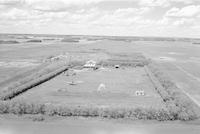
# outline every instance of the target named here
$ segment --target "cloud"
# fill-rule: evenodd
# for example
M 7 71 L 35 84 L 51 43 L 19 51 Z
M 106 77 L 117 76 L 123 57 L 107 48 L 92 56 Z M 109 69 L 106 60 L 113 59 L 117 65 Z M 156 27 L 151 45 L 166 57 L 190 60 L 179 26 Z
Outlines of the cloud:
M 73 6 L 84 6 L 86 5 L 98 3 L 106 0 L 0 0 L 0 5 L 3 6 L 7 7 L 11 7 L 15 8 L 21 6 L 19 7 L 25 8 L 31 10 L 36 10 L 48 12 L 63 12 L 67 10 Z
M 171 33 L 182 35 L 176 31 L 183 29 L 187 29 L 192 32 L 191 27 L 198 27 L 200 24 L 200 5 L 198 0 L 0 0 L 0 25 L 1 31 L 23 31 L 31 33 L 33 31 L 36 33 L 46 32 L 47 33 L 59 33 L 62 31 L 63 34 L 81 34 L 106 34 L 137 35 L 143 35 L 141 34 L 150 35 L 171 35 Z M 106 8 L 102 7 L 110 2 L 107 1 L 113 1 L 110 3 L 114 4 L 114 9 L 112 5 L 106 5 Z M 200 34 L 197 29 L 195 34 Z M 122 1 L 120 2 L 113 3 L 116 1 Z M 121 5 L 122 2 L 125 5 Z
M 0 5 L 17 5 L 25 2 L 23 1 L 25 0 L 0 0 Z
M 143 14 L 147 13 L 150 9 L 145 7 L 146 8 L 120 8 L 116 10 L 108 12 L 101 13 L 103 12 L 99 11 L 101 14 L 101 16 L 100 16 L 91 22 L 92 25 L 104 26 L 109 27 L 126 27 L 130 26 L 134 23 L 135 23 L 141 18 Z
M 67 10 L 72 7 L 81 7 L 89 5 L 98 3 L 103 1 L 107 1 L 105 0 L 25 0 L 26 4 L 27 5 L 33 9 L 35 10 L 54 12 L 62 12 Z
M 116 10 L 115 10 L 113 15 L 124 16 L 129 16 L 130 17 L 134 15 L 140 15 L 145 13 L 149 11 L 150 9 L 151 8 L 143 7 L 141 8 L 120 8 Z
M 190 4 L 197 3 L 199 1 L 197 0 L 168 0 L 171 2 L 177 3 Z
M 2 5 L 16 8 L 16 6 L 20 6 L 24 8 L 28 8 L 30 9 L 48 12 L 63 12 L 69 9 L 70 8 L 74 7 L 74 6 L 79 8 L 82 7 L 90 5 L 95 5 L 96 3 L 97 7 L 99 3 L 103 2 L 107 2 L 112 1 L 112 2 L 119 1 L 126 3 L 127 2 L 133 2 L 137 5 L 145 7 L 168 7 L 174 3 L 178 3 L 191 4 L 196 3 L 199 1 L 197 0 L 0 0 L 0 5 Z
M 170 4 L 169 0 L 140 0 L 139 3 L 139 5 L 145 6 L 156 7 L 160 6 L 161 7 L 166 7 L 170 5 Z
M 173 5 L 179 4 L 188 5 L 193 4 L 200 3 L 200 1 L 198 0 L 139 0 L 136 2 L 140 3 L 138 4 L 142 6 L 155 7 L 169 7 Z
M 167 10 L 166 16 L 171 17 L 193 17 L 200 14 L 200 5 L 189 5 L 191 6 L 187 6 L 180 9 L 181 8 L 175 8 L 177 7 L 171 8 L 168 12 Z
M 185 27 L 189 27 L 194 25 L 195 20 L 194 19 L 190 19 L 186 18 L 188 19 L 184 18 L 182 18 L 173 22 L 173 25 L 178 26 Z

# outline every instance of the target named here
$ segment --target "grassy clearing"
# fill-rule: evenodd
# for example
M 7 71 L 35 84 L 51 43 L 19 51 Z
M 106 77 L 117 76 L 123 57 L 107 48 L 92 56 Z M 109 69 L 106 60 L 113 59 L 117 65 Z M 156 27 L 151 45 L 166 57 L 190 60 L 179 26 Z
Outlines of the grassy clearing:
M 147 76 L 143 68 L 138 67 L 136 68 L 127 68 L 123 69 L 107 68 L 101 68 L 97 70 L 75 69 L 76 74 L 75 76 L 71 76 L 72 73 L 70 69 L 68 73 L 60 75 L 49 81 L 26 92 L 19 96 L 13 99 L 23 99 L 27 101 L 31 101 L 33 102 L 37 100 L 43 103 L 62 104 L 66 104 L 70 106 L 79 105 L 79 106 L 88 105 L 109 107 L 112 106 L 121 106 L 126 107 L 130 106 L 138 107 L 142 106 L 149 107 L 158 108 L 165 107 L 161 97 L 157 93 L 154 89 L 153 85 Z M 136 96 L 135 91 L 143 89 L 146 95 L 142 96 Z M 99 86 L 103 83 L 105 86 L 105 88 L 100 89 Z M 69 84 L 72 80 L 77 84 L 73 85 L 73 86 Z
M 162 96 L 163 100 L 166 104 L 169 110 L 171 114 L 172 112 L 177 119 L 186 120 L 190 120 L 199 118 L 200 112 L 200 110 L 198 106 L 186 95 L 167 77 L 161 70 L 156 67 L 156 64 L 151 63 L 149 66 L 148 64 L 148 66 L 151 71 L 161 84 L 163 88 L 157 88 L 158 93 Z

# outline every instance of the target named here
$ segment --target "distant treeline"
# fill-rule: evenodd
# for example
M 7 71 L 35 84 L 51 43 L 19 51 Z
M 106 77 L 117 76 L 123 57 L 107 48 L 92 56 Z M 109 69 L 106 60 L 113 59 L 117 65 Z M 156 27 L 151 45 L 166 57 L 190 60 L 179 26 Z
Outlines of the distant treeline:
M 57 38 L 64 39 L 63 41 L 64 43 L 66 39 L 66 42 L 70 41 L 70 39 L 72 39 L 71 41 L 76 41 L 76 42 L 80 39 L 97 40 L 102 40 L 106 39 L 109 40 L 124 41 L 128 42 L 135 41 L 175 41 L 192 42 L 199 42 L 200 40 L 200 38 L 190 38 L 172 37 L 151 37 L 133 36 L 101 36 L 83 35 L 59 35 L 41 34 L 0 34 L 0 38 L 7 38 L 5 37 L 14 38 L 23 36 L 25 37 L 29 37 L 38 38 L 36 37 L 42 38 L 40 37 L 47 38 Z
M 32 39 L 27 41 L 29 43 L 39 43 L 43 41 L 39 39 Z
M 13 40 L 0 40 L 0 44 L 15 44 L 20 43 L 20 42 Z

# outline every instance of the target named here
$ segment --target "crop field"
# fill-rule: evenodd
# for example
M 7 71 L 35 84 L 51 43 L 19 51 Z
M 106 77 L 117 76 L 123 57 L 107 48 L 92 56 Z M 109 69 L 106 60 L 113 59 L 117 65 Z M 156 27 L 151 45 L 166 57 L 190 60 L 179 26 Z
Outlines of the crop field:
M 85 69 L 81 70 L 74 70 L 77 72 L 75 76 L 67 76 L 63 74 L 41 85 L 36 87 L 17 97 L 14 99 L 22 99 L 28 101 L 40 101 L 44 103 L 52 103 L 72 105 L 72 106 L 90 105 L 101 107 L 115 106 L 116 107 L 150 107 L 159 108 L 164 107 L 161 97 L 157 94 L 155 90 L 153 85 L 147 76 L 143 68 L 139 67 L 137 68 L 114 69 L 112 68 L 101 68 L 97 70 L 89 70 Z M 146 94 L 143 96 L 136 96 L 135 93 L 138 90 L 143 90 Z M 101 84 L 106 85 L 102 89 L 98 89 Z M 74 80 L 75 85 L 70 85 L 69 83 Z
M 167 63 L 163 63 L 160 65 L 170 77 L 176 84 L 177 86 L 190 96 L 191 96 L 193 100 L 194 100 L 196 104 L 200 106 L 200 92 L 199 90 L 200 86 L 199 81 L 198 72 L 197 70 L 195 74 L 195 67 L 198 67 L 196 66 L 192 67 L 190 64 L 180 63 L 182 64 L 175 63 L 177 64 Z

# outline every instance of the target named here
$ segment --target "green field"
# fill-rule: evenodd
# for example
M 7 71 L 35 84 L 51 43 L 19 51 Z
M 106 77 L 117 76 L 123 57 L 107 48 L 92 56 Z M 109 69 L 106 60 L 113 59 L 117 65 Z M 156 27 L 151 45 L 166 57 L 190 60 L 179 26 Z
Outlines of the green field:
M 16 99 L 24 99 L 27 101 L 39 101 L 45 103 L 50 103 L 65 104 L 75 106 L 85 106 L 89 105 L 93 106 L 106 107 L 110 106 L 119 107 L 150 107 L 159 108 L 164 107 L 162 100 L 155 90 L 153 85 L 147 76 L 143 68 L 141 66 L 136 68 L 115 69 L 113 68 L 104 68 L 96 70 L 89 70 L 85 69 L 81 70 L 74 70 L 77 72 L 75 76 L 67 76 L 63 74 L 41 85 L 34 88 L 15 98 Z M 144 96 L 136 96 L 134 92 L 138 90 L 144 90 L 145 94 Z M 106 87 L 99 91 L 98 88 L 100 84 L 104 84 Z M 68 84 L 73 80 L 77 85 L 72 85 Z

